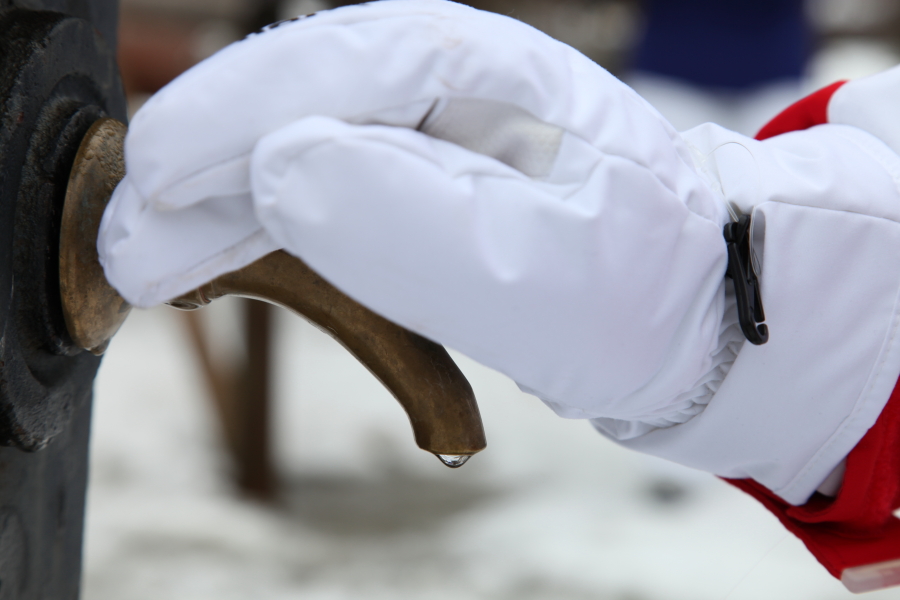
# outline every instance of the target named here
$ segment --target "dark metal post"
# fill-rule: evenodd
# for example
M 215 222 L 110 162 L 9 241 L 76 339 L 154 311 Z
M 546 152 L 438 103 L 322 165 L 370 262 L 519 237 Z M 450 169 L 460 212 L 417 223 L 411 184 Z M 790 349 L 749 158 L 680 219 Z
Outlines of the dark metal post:
M 76 600 L 79 595 L 92 384 L 100 359 L 73 346 L 62 321 L 58 268 L 60 211 L 70 168 L 81 139 L 94 120 L 106 114 L 125 121 L 125 104 L 115 60 L 117 0 L 0 0 L 0 447 L 0 522 L 0 600 Z

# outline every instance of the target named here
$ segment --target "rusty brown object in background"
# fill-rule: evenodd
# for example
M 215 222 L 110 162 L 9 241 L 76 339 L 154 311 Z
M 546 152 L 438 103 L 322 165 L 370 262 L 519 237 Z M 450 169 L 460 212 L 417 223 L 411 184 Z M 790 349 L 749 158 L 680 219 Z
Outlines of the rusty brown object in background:
M 220 364 L 214 359 L 200 315 L 193 311 L 183 313 L 189 335 L 198 357 L 222 426 L 225 440 L 234 463 L 236 483 L 241 490 L 257 498 L 270 499 L 274 494 L 276 488 L 271 456 L 270 433 L 270 371 L 272 306 L 262 302 L 246 300 L 241 303 L 246 357 L 236 363 Z
M 194 50 L 194 34 L 196 26 L 192 23 L 150 14 L 133 14 L 123 10 L 119 30 L 120 41 L 117 58 L 121 69 L 123 83 L 127 94 L 141 93 L 150 94 L 158 90 L 197 62 L 197 57 Z
M 419 447 L 441 457 L 445 464 L 458 467 L 463 461 L 457 457 L 468 457 L 482 450 L 486 444 L 479 411 L 470 385 L 444 348 L 373 313 L 332 286 L 299 259 L 281 251 L 276 251 L 239 270 L 222 275 L 194 292 L 173 300 L 170 305 L 184 309 L 198 308 L 221 296 L 232 295 L 263 300 L 285 307 L 304 317 L 337 340 L 368 368 L 396 397 L 408 414 Z M 81 190 L 66 197 L 76 203 L 65 207 L 60 241 L 62 301 L 70 334 L 80 346 L 98 351 L 121 324 L 127 305 L 107 282 L 97 262 L 96 233 L 89 235 L 85 221 L 96 224 L 121 171 L 109 167 L 121 163 L 122 144 L 106 141 L 124 135 L 124 126 L 106 118 L 94 124 L 83 141 L 72 170 L 71 187 Z M 78 261 L 64 260 L 66 256 L 78 257 Z M 98 151 L 111 154 L 100 158 Z

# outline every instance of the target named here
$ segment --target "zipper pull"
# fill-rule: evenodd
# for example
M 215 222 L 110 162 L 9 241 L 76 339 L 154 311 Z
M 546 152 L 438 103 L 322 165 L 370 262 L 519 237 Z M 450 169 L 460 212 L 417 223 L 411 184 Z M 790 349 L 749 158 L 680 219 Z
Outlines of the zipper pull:
M 751 242 L 752 216 L 740 214 L 729 202 L 729 211 L 734 221 L 725 225 L 723 231 L 728 253 L 728 264 L 725 276 L 733 280 L 741 329 L 748 341 L 755 345 L 765 344 L 768 340 L 768 333 L 761 296 L 759 280 L 759 263 L 755 256 Z

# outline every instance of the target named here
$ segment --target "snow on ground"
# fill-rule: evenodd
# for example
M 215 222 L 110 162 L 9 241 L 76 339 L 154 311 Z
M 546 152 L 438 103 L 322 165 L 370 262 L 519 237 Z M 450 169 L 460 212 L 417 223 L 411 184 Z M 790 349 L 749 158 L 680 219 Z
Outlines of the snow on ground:
M 113 341 L 97 381 L 86 542 L 84 600 L 376 599 L 597 600 L 834 600 L 850 597 L 762 507 L 716 478 L 626 451 L 598 436 L 586 422 L 560 420 L 534 398 L 519 392 L 510 380 L 455 354 L 478 396 L 489 442 L 488 448 L 460 470 L 450 470 L 416 447 L 401 407 L 340 346 L 298 318 L 282 312 L 277 321 L 277 458 L 284 492 L 273 507 L 243 499 L 232 489 L 215 422 L 177 310 L 136 311 Z M 219 336 L 226 339 L 235 320 L 234 304 L 206 308 Z M 871 600 L 900 598 L 895 590 L 868 595 Z

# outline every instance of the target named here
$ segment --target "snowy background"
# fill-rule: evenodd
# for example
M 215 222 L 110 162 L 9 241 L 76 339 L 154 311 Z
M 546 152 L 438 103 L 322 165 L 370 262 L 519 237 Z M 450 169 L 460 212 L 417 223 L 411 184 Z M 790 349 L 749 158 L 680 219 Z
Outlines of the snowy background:
M 177 310 L 159 309 L 134 313 L 111 345 L 97 381 L 86 542 L 84 600 L 376 599 L 605 600 L 833 600 L 852 597 L 755 501 L 713 477 L 620 449 L 596 434 L 586 422 L 560 420 L 534 398 L 521 393 L 510 380 L 455 354 L 477 393 L 488 437 L 488 448 L 459 470 L 450 470 L 415 446 L 405 415 L 391 396 L 336 343 L 293 315 L 281 313 L 277 322 L 276 451 L 283 491 L 274 506 L 242 499 L 232 488 L 213 414 Z M 236 320 L 235 307 L 227 302 L 206 309 L 222 337 Z M 894 589 L 868 595 L 873 600 L 900 598 Z

